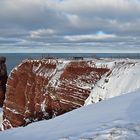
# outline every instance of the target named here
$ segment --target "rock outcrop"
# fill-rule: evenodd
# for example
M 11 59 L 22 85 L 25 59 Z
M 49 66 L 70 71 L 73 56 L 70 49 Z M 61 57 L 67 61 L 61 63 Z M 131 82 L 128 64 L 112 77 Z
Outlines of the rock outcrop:
M 6 89 L 7 75 L 7 71 L 5 61 L 6 63 L 6 58 L 4 57 L 0 57 L 0 107 L 4 106 L 3 105 L 3 101 L 4 103 Z
M 101 77 L 104 74 L 110 70 L 106 68 L 96 68 L 93 61 L 77 60 L 73 60 L 47 59 L 42 60 L 26 60 L 22 62 L 19 66 L 12 71 L 8 79 L 7 85 L 6 98 L 4 104 L 3 111 L 4 109 L 3 115 L 4 114 L 3 118 L 2 129 L 8 129 L 12 127 L 24 126 L 32 122 L 41 120 L 45 119 L 49 119 L 82 106 L 89 95 L 91 90 L 95 84 Z

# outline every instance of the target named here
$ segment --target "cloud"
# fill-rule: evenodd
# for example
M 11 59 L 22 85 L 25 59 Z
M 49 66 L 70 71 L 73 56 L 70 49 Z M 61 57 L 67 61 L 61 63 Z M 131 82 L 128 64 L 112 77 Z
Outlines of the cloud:
M 93 42 L 97 40 L 102 41 L 100 40 L 112 39 L 116 37 L 115 35 L 111 34 L 106 34 L 102 32 L 98 32 L 97 34 L 83 35 L 77 35 L 69 36 L 65 36 L 64 39 L 71 41 L 87 42 Z
M 40 30 L 32 31 L 30 33 L 30 37 L 33 38 L 38 38 L 42 36 L 51 35 L 55 34 L 57 32 L 55 30 L 51 29 L 38 29 Z
M 101 47 L 104 52 L 113 50 L 111 51 L 121 52 L 127 50 L 131 52 L 140 52 L 140 27 L 140 0 L 85 0 L 62 0 L 64 1 L 56 0 L 4 0 L 0 0 L 0 46 L 1 52 L 7 50 L 7 53 L 13 46 L 13 51 L 17 50 L 22 52 L 24 47 L 29 50 L 38 50 L 42 51 L 46 50 L 51 52 L 53 51 L 55 52 L 59 50 L 63 52 L 71 52 L 77 50 L 77 52 L 85 52 L 85 48 L 86 50 L 91 52 L 91 50 L 101 51 Z M 5 45 L 5 50 L 3 49 Z M 55 48 L 58 47 L 58 49 Z

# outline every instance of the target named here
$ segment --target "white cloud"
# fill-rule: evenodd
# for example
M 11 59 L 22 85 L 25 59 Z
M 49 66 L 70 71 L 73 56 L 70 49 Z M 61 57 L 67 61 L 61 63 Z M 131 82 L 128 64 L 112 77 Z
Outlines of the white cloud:
M 30 37 L 33 38 L 40 38 L 41 36 L 52 35 L 56 33 L 56 31 L 52 29 L 38 29 L 40 30 L 31 31 L 30 33 Z
M 92 41 L 101 40 L 99 41 L 107 39 L 112 39 L 116 37 L 116 35 L 112 34 L 90 34 L 88 35 L 77 35 L 69 36 L 65 36 L 64 39 L 67 39 L 69 41 L 83 41 L 81 42 L 85 41 L 83 42 L 87 41 L 85 42 Z

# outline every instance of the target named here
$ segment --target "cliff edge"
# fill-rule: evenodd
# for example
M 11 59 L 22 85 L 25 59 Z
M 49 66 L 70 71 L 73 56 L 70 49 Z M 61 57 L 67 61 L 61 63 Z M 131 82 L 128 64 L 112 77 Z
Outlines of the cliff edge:
M 94 62 L 86 60 L 72 60 L 50 59 L 44 59 L 42 60 L 27 60 L 23 61 L 20 65 L 13 70 L 10 75 L 7 82 L 6 97 L 4 104 L 3 111 L 3 117 L 2 130 L 8 129 L 13 127 L 24 126 L 32 122 L 33 122 L 45 119 L 49 119 L 82 106 L 89 95 L 92 89 L 95 84 L 105 73 L 110 70 L 106 68 L 99 68 L 95 67 Z

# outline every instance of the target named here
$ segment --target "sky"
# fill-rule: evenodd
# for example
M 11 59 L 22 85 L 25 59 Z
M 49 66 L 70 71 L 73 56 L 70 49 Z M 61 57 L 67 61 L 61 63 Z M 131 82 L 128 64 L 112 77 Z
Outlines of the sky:
M 31 53 L 40 53 L 44 52 L 49 53 L 140 53 L 140 0 L 0 0 L 0 53 L 15 53 L 19 52 L 24 53 L 24 52 Z

